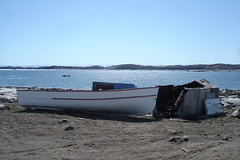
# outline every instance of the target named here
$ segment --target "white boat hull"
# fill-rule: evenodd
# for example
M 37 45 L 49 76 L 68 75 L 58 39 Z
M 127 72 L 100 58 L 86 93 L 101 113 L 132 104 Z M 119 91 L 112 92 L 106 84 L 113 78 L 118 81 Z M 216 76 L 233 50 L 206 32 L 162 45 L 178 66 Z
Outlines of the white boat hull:
M 128 89 L 118 90 L 96 91 L 91 91 L 59 90 L 55 91 L 49 90 L 17 90 L 18 101 L 20 105 L 24 107 L 35 108 L 56 109 L 73 110 L 77 110 L 86 112 L 105 113 L 119 114 L 136 115 L 145 115 L 152 112 L 156 104 L 156 100 L 158 92 L 158 87 L 150 87 L 148 88 L 142 88 Z

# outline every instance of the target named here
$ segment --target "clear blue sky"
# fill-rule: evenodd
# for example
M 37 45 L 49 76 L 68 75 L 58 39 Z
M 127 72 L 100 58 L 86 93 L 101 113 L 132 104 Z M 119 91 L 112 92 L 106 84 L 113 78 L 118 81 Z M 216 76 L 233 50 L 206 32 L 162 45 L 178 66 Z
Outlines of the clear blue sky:
M 129 63 L 147 65 L 176 64 L 204 64 L 221 63 L 240 64 L 240 0 L 0 0 L 0 65 L 78 65 L 101 65 L 124 64 Z

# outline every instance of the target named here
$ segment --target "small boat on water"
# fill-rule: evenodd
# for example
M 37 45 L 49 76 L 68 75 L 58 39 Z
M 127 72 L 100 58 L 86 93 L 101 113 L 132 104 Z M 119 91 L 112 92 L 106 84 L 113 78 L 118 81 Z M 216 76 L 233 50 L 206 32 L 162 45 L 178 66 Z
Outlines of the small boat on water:
M 62 77 L 70 77 L 70 75 L 62 75 Z
M 28 108 L 54 109 L 73 110 L 77 110 L 85 112 L 106 113 L 116 114 L 135 115 L 145 115 L 152 112 L 155 108 L 158 91 L 159 87 L 134 88 L 136 86 L 132 84 L 113 83 L 95 82 L 93 84 L 93 90 L 42 90 L 38 89 L 30 90 L 17 90 L 17 94 L 19 105 Z

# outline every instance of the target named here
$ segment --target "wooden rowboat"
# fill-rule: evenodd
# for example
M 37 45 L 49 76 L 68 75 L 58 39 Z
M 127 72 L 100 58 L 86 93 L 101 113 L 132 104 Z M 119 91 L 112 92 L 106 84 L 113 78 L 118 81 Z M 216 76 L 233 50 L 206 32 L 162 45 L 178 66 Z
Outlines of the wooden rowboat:
M 106 113 L 116 114 L 137 115 L 145 115 L 152 112 L 156 104 L 156 100 L 158 92 L 159 87 L 148 87 L 146 88 L 133 88 L 129 89 L 107 90 L 101 90 L 97 91 L 87 90 L 29 90 L 17 90 L 18 101 L 21 106 L 28 108 L 58 109 L 69 110 L 77 110 L 85 112 Z

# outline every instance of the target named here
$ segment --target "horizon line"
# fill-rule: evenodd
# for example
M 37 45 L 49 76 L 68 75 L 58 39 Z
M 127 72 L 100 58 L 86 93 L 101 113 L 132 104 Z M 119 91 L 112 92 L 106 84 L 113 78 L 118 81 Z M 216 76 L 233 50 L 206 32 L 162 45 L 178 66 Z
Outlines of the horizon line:
M 148 66 L 153 66 L 157 67 L 162 66 L 184 66 L 201 65 L 240 65 L 240 62 L 239 64 L 233 63 L 206 63 L 190 64 L 160 64 L 156 65 L 144 64 L 128 63 L 123 63 L 121 64 L 104 65 L 95 64 L 97 65 L 92 64 L 94 65 L 58 65 L 54 64 L 44 65 L 0 65 L 0 67 L 33 67 L 31 68 L 38 67 L 50 67 L 54 66 L 59 67 L 91 67 L 95 66 L 108 67 L 112 66 L 127 65 L 131 65 Z

